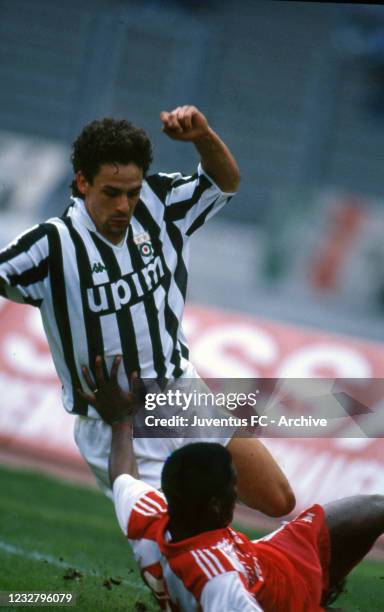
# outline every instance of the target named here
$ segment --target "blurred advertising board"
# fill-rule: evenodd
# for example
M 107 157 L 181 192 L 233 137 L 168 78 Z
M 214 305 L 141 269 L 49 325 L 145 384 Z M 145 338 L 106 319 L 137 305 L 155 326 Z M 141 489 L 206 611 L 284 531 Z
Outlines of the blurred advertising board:
M 364 417 L 375 424 L 367 428 L 357 428 L 355 414 L 350 412 L 347 419 L 338 414 L 331 435 L 296 436 L 295 430 L 286 435 L 262 433 L 263 440 L 278 459 L 289 477 L 297 496 L 297 510 L 315 501 L 324 502 L 352 494 L 382 492 L 384 488 L 384 455 L 383 450 L 384 420 L 379 411 L 384 405 L 383 365 L 384 361 L 384 346 L 363 340 L 340 336 L 249 317 L 203 306 L 191 305 L 187 308 L 184 327 L 192 348 L 192 360 L 204 378 L 273 379 L 288 382 L 288 401 L 284 404 L 286 413 L 295 412 L 290 379 L 308 379 L 346 380 L 354 382 L 356 406 L 363 406 Z M 0 415 L 0 442 L 3 449 L 25 457 L 38 458 L 49 465 L 68 466 L 79 473 L 85 470 L 72 438 L 73 417 L 61 407 L 60 387 L 46 342 L 38 310 L 0 299 L 0 393 L 3 401 Z

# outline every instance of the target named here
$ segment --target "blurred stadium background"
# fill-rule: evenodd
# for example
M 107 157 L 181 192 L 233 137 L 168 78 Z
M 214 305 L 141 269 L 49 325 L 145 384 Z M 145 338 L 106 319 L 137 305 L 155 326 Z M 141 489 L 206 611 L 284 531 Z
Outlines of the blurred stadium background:
M 199 302 L 223 305 L 242 311 L 383 340 L 384 288 L 382 230 L 384 224 L 381 145 L 384 128 L 384 10 L 379 6 L 277 1 L 235 3 L 228 0 L 168 0 L 118 1 L 86 0 L 82 3 L 39 0 L 0 1 L 1 104 L 0 113 L 1 188 L 0 197 L 1 216 L 0 245 L 32 222 L 60 212 L 68 201 L 69 146 L 81 127 L 92 118 L 108 115 L 127 117 L 148 130 L 155 147 L 154 170 L 183 169 L 187 174 L 195 167 L 196 157 L 192 147 L 169 142 L 159 131 L 159 111 L 190 100 L 203 109 L 216 129 L 231 146 L 238 158 L 244 180 L 238 197 L 202 235 L 196 237 L 190 298 Z
M 237 198 L 193 240 L 187 326 L 198 368 L 207 376 L 318 376 L 382 378 L 384 350 L 384 208 L 382 143 L 384 134 L 384 7 L 373 5 L 311 2 L 232 0 L 66 0 L 0 0 L 0 247 L 34 223 L 62 212 L 67 205 L 71 172 L 69 160 L 70 144 L 85 123 L 98 116 L 122 116 L 147 129 L 155 148 L 154 170 L 194 172 L 196 157 L 193 147 L 168 141 L 160 132 L 159 111 L 190 102 L 198 106 L 232 150 L 240 165 L 243 181 Z M 4 405 L 0 418 L 1 461 L 61 469 L 75 478 L 86 475 L 71 442 L 71 420 L 58 405 L 59 389 L 35 310 L 4 303 L 0 300 L 0 389 Z M 384 491 L 382 437 L 384 422 L 377 423 L 377 439 L 342 439 L 321 441 L 275 441 L 275 449 L 299 492 L 300 503 L 309 502 L 319 491 L 322 500 L 357 491 Z M 302 480 L 302 463 L 314 469 Z

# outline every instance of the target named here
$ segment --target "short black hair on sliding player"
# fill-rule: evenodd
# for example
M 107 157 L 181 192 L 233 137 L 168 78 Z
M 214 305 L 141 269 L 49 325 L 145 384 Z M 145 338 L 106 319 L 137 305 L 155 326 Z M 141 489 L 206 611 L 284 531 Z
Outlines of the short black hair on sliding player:
M 167 500 L 169 516 L 172 522 L 193 532 L 199 524 L 202 531 L 222 527 L 231 522 L 236 496 L 235 486 L 236 480 L 236 474 L 229 451 L 218 443 L 205 443 L 201 442 L 189 444 L 174 451 L 166 461 L 161 476 L 161 486 Z
M 80 134 L 73 144 L 71 158 L 74 173 L 81 171 L 88 182 L 92 184 L 94 178 L 97 174 L 102 164 L 112 164 L 116 163 L 126 165 L 134 162 L 146 174 L 152 161 L 152 148 L 150 140 L 144 130 L 135 126 L 128 121 L 109 118 L 95 120 L 85 126 Z M 77 188 L 76 180 L 72 181 L 71 187 L 73 196 L 84 198 Z

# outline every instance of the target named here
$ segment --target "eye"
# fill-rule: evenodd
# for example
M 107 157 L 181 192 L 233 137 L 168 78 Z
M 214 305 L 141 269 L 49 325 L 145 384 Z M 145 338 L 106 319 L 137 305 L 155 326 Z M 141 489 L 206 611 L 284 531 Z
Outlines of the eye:
M 141 188 L 137 189 L 136 189 L 127 193 L 128 197 L 138 197 L 140 194 Z
M 103 189 L 103 193 L 110 197 L 116 197 L 119 195 L 120 191 L 111 187 L 106 187 L 104 188 Z

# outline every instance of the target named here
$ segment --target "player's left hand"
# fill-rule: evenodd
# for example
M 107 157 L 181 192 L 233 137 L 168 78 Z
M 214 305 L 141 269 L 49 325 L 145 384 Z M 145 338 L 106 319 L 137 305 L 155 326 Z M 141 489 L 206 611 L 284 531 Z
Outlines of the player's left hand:
M 93 394 L 86 393 L 82 390 L 78 389 L 79 395 L 97 410 L 102 419 L 107 423 L 111 425 L 116 422 L 131 421 L 133 416 L 137 410 L 139 405 L 139 397 L 138 388 L 140 383 L 137 372 L 133 372 L 130 378 L 130 384 L 131 392 L 124 391 L 119 385 L 117 377 L 118 371 L 121 361 L 121 356 L 115 356 L 110 372 L 109 379 L 105 377 L 103 359 L 101 356 L 97 356 L 95 362 L 95 383 L 92 379 L 89 371 L 86 365 L 82 366 L 82 371 L 84 380 Z
M 194 106 L 179 106 L 170 112 L 164 111 L 160 113 L 160 118 L 163 124 L 163 132 L 173 139 L 183 141 L 195 141 L 204 136 L 209 134 L 210 128 L 206 117 Z

